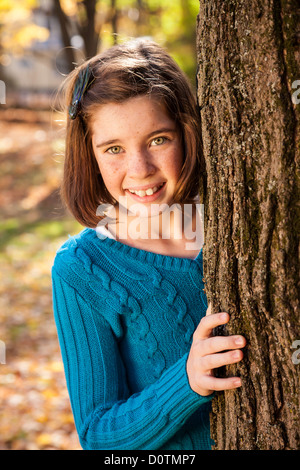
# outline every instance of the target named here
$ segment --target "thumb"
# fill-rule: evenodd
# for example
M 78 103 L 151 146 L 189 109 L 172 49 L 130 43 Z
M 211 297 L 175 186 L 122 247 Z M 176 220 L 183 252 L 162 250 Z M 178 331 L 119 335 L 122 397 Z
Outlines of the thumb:
M 207 309 L 206 313 L 206 317 L 207 316 L 212 314 L 212 306 L 211 302 L 210 302 Z

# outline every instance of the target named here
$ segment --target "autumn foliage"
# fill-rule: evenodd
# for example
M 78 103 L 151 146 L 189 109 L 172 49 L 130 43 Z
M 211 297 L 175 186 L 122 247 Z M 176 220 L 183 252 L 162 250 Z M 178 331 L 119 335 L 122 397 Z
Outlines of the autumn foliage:
M 63 144 L 55 117 L 52 113 L 7 109 L 0 112 L 0 165 L 1 179 L 0 202 L 2 214 L 1 218 L 0 255 L 1 268 L 0 275 L 0 339 L 5 345 L 5 363 L 0 363 L 0 450 L 80 449 L 71 411 L 52 311 L 51 285 L 50 272 L 56 249 L 67 237 L 80 229 L 62 209 L 57 190 L 60 178 Z

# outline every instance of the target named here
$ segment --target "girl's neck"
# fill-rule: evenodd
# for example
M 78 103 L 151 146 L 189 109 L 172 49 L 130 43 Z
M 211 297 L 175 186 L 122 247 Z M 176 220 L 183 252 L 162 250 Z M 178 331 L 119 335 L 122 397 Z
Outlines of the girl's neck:
M 116 211 L 116 223 L 110 223 L 107 227 L 116 240 L 133 247 L 160 254 L 177 257 L 192 258 L 196 258 L 204 242 L 203 235 L 203 223 L 201 214 L 198 205 L 194 204 L 188 205 L 181 205 L 177 204 L 159 214 L 144 218 L 127 214 L 126 217 L 121 217 L 118 208 Z

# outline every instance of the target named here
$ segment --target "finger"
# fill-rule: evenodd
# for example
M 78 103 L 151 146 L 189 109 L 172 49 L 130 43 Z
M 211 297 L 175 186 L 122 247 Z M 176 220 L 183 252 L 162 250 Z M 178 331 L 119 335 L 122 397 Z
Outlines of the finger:
M 240 335 L 234 335 L 232 336 L 219 336 L 207 338 L 206 341 L 203 341 L 201 347 L 201 356 L 206 356 L 206 355 L 218 353 L 222 351 L 231 350 L 236 350 L 245 347 L 246 343 L 246 339 Z
M 197 340 L 205 339 L 210 337 L 212 333 L 212 330 L 216 327 L 225 324 L 229 321 L 229 317 L 228 313 L 224 312 L 221 313 L 208 315 L 202 318 L 194 333 L 193 337 L 196 341 Z
M 221 378 L 217 378 L 213 376 L 208 375 L 204 377 L 203 376 L 202 381 L 201 388 L 204 389 L 214 391 L 220 391 L 234 389 L 239 388 L 242 384 L 241 378 L 237 377 Z
M 243 356 L 243 352 L 240 350 L 236 350 L 234 351 L 230 351 L 223 353 L 213 354 L 205 356 L 201 360 L 201 365 L 206 373 L 214 369 L 228 365 L 236 363 L 242 360 Z
M 206 316 L 213 314 L 212 313 L 212 305 L 210 301 L 208 308 L 206 312 Z

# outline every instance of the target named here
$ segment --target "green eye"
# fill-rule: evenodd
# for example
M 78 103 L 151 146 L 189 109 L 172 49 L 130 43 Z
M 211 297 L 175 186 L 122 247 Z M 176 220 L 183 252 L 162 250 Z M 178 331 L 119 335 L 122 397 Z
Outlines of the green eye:
M 167 139 L 164 137 L 158 137 L 154 139 L 153 138 L 153 143 L 156 145 L 162 145 Z
M 121 147 L 119 146 L 115 146 L 110 148 L 106 151 L 109 153 L 114 154 L 119 154 L 121 150 Z

